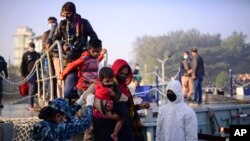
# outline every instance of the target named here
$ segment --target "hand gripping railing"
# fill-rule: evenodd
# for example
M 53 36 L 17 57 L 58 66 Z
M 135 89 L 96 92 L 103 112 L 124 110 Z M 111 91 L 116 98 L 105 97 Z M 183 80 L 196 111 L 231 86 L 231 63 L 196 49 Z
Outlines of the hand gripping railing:
M 60 41 L 56 40 L 51 46 L 44 54 L 42 54 L 38 61 L 40 63 L 41 69 L 41 75 L 42 79 L 38 79 L 40 78 L 38 65 L 36 65 L 37 79 L 38 82 L 43 82 L 42 85 L 42 91 L 43 95 L 42 99 L 45 100 L 46 98 L 46 92 L 45 81 L 48 81 L 49 79 L 50 91 L 50 100 L 53 100 L 54 98 L 54 88 L 55 90 L 53 83 L 53 78 L 57 78 L 59 76 L 54 75 L 53 77 L 53 74 L 52 69 L 53 71 L 52 65 L 53 67 L 52 62 L 51 58 L 52 58 L 50 53 L 52 49 L 54 49 L 56 46 L 58 49 L 59 58 L 60 68 L 60 72 L 64 71 L 63 70 L 63 62 L 62 53 L 62 49 Z M 48 63 L 48 69 L 49 77 L 45 77 L 44 71 L 44 67 L 43 60 L 46 56 Z M 62 79 L 62 86 L 59 86 L 57 85 L 58 88 L 57 89 L 61 88 L 61 91 L 59 91 L 63 94 L 61 94 L 64 98 L 63 92 L 64 94 L 64 82 Z M 38 83 L 38 90 L 40 90 L 41 90 L 41 85 L 42 84 Z M 38 96 L 40 99 L 41 95 L 41 92 L 39 91 L 38 92 Z

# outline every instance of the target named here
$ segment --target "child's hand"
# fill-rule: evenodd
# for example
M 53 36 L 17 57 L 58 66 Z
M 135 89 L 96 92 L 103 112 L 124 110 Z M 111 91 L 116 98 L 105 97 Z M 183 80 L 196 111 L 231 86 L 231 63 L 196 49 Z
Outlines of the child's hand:
M 107 51 L 107 49 L 103 48 L 101 52 L 101 54 L 105 54 Z
M 59 73 L 59 78 L 60 80 L 64 80 L 65 78 L 65 76 L 61 73 L 60 75 Z

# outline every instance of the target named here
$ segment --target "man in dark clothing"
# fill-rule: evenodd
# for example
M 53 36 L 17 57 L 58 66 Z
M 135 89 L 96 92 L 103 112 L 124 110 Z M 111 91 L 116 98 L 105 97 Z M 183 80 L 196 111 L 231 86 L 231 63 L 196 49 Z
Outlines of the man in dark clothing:
M 3 93 L 3 81 L 2 83 L 3 79 L 2 77 L 4 76 L 6 78 L 8 78 L 7 64 L 3 57 L 1 55 L 0 57 L 0 75 L 1 73 L 0 80 L 0 108 L 4 108 L 4 107 L 1 102 Z
M 40 54 L 35 51 L 35 45 L 32 41 L 31 43 L 29 43 L 28 51 L 23 54 L 21 65 L 20 67 L 21 71 L 21 75 L 22 79 L 25 79 L 31 72 L 35 64 L 36 60 L 40 58 Z M 29 85 L 29 93 L 30 99 L 29 104 L 29 109 L 30 111 L 34 111 L 34 96 L 36 92 L 36 73 L 34 73 L 28 81 L 27 81 Z
M 89 36 L 92 40 L 94 38 L 98 38 L 97 35 L 93 29 L 91 25 L 87 19 L 83 19 L 80 15 L 76 13 L 76 8 L 73 2 L 66 2 L 63 6 L 61 12 L 61 17 L 66 18 L 62 20 L 61 20 L 59 24 L 53 37 L 54 40 L 62 40 L 62 44 L 64 52 L 66 53 L 66 57 L 67 61 L 71 61 L 76 59 L 79 58 L 79 57 L 82 52 L 87 50 L 87 44 L 88 38 Z
M 190 51 L 192 51 L 192 78 L 194 81 L 194 101 L 198 103 L 199 104 L 203 103 L 202 102 L 202 86 L 203 78 L 205 74 L 203 58 L 199 55 L 197 50 L 198 49 L 194 48 Z
M 62 42 L 63 51 L 65 55 L 64 60 L 64 66 L 80 57 L 81 53 L 87 50 L 87 45 L 88 37 L 90 37 L 90 39 L 98 39 L 98 38 L 91 25 L 87 19 L 83 19 L 80 15 L 76 13 L 76 8 L 73 2 L 66 2 L 62 7 L 60 15 L 65 19 L 60 21 L 60 22 L 53 37 L 54 40 L 61 40 Z M 77 93 L 75 86 L 76 86 L 78 78 L 77 75 L 77 69 L 73 69 L 67 76 L 65 80 L 65 85 L 67 82 L 67 88 L 66 85 L 64 91 L 66 92 Z
M 44 52 L 46 52 L 50 47 L 53 44 L 52 39 L 53 36 L 55 32 L 56 28 L 58 24 L 57 23 L 57 19 L 54 17 L 49 17 L 48 20 L 48 28 L 50 29 L 43 33 L 42 40 L 43 53 Z M 52 73 L 58 76 L 60 73 L 60 67 L 58 49 L 59 48 L 55 47 L 51 50 L 50 51 L 50 55 L 52 55 L 52 57 L 50 56 L 53 62 L 52 67 Z M 60 88 L 61 84 L 61 80 L 54 78 L 53 81 L 54 90 L 54 94 L 58 93 L 57 94 L 56 97 L 61 97 L 61 93 Z M 43 58 L 44 70 L 44 74 L 46 78 L 49 77 L 48 64 L 48 58 L 46 57 Z M 47 94 L 50 92 L 48 80 L 46 82 L 45 80 L 46 94 Z

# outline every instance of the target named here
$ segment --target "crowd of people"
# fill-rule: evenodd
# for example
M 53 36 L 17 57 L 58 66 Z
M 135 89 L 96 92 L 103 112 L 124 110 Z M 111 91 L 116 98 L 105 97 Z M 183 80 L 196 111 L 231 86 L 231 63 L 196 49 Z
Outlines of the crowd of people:
M 52 49 L 51 54 L 54 75 L 58 76 L 54 82 L 53 86 L 60 86 L 54 93 L 55 99 L 49 102 L 48 106 L 41 109 L 38 117 L 43 120 L 33 126 L 32 135 L 33 140 L 68 140 L 74 135 L 84 132 L 84 140 L 107 141 L 145 141 L 142 126 L 138 115 L 137 110 L 150 107 L 149 103 L 143 103 L 139 105 L 135 105 L 130 91 L 128 86 L 133 79 L 133 72 L 127 61 L 120 59 L 116 60 L 111 67 L 107 67 L 99 68 L 99 62 L 101 62 L 107 50 L 102 47 L 102 42 L 98 37 L 88 20 L 84 19 L 77 13 L 74 3 L 70 2 L 66 2 L 62 7 L 60 14 L 62 18 L 58 25 L 56 17 L 48 17 L 49 30 L 45 32 L 42 37 L 43 52 L 46 52 L 56 40 L 60 40 L 63 52 L 63 60 L 59 60 L 58 49 L 56 48 Z M 31 72 L 36 61 L 41 56 L 34 50 L 35 44 L 31 42 L 29 45 L 28 51 L 24 53 L 21 65 L 21 75 L 23 79 Z M 34 73 L 28 82 L 30 87 L 29 92 L 30 99 L 29 110 L 34 112 L 34 99 L 36 84 L 36 74 Z M 63 61 L 63 72 L 60 71 L 59 61 Z M 44 59 L 44 63 L 45 69 L 48 60 Z M 64 86 L 64 93 L 61 93 L 60 88 Z M 66 83 L 62 86 L 62 79 Z M 85 111 L 82 115 L 80 111 Z
M 62 7 L 60 14 L 62 18 L 58 25 L 56 17 L 48 17 L 49 30 L 45 32 L 42 37 L 43 52 L 46 52 L 51 46 L 53 42 L 57 40 L 61 41 L 63 53 L 63 60 L 59 59 L 58 51 L 57 47 L 50 51 L 52 57 L 53 73 L 58 77 L 53 81 L 53 85 L 57 87 L 54 92 L 55 99 L 49 102 L 48 106 L 41 109 L 38 117 L 43 120 L 33 126 L 32 133 L 32 140 L 59 141 L 69 140 L 73 136 L 84 132 L 84 140 L 88 141 L 92 140 L 97 141 L 145 141 L 143 130 L 137 110 L 142 109 L 148 109 L 151 105 L 148 103 L 134 104 L 133 98 L 128 86 L 132 81 L 136 81 L 136 86 L 139 86 L 142 79 L 139 73 L 139 64 L 136 64 L 134 72 L 126 61 L 122 59 L 115 60 L 111 67 L 107 67 L 99 68 L 99 64 L 105 56 L 106 49 L 102 48 L 102 42 L 98 37 L 88 20 L 83 18 L 77 13 L 74 3 L 70 2 L 66 2 Z M 158 113 L 156 136 L 157 141 L 175 140 L 180 141 L 184 140 L 191 141 L 197 140 L 197 119 L 194 111 L 184 103 L 184 98 L 191 100 L 194 94 L 194 100 L 198 103 L 202 103 L 202 84 L 204 73 L 204 65 L 202 57 L 198 53 L 197 49 L 192 49 L 192 61 L 190 59 L 188 50 L 183 53 L 183 60 L 181 63 L 181 83 L 174 80 L 170 81 L 166 89 L 166 95 L 168 99 L 168 103 L 159 108 Z M 35 45 L 32 41 L 28 46 L 28 51 L 23 54 L 21 65 L 21 76 L 23 80 L 29 75 L 36 61 L 41 56 L 35 50 Z M 28 79 L 30 100 L 29 105 L 29 110 L 34 112 L 34 98 L 36 91 L 36 72 Z M 6 79 L 8 76 L 7 70 L 1 67 L 1 72 L 4 71 Z M 63 61 L 63 72 L 60 71 L 60 61 Z M 4 106 L 1 103 L 2 92 L 0 95 L 0 108 Z M 2 88 L 2 81 L 0 76 L 0 91 Z M 44 60 L 45 72 L 46 70 L 46 57 Z M 62 93 L 60 86 L 64 88 L 64 93 Z M 65 82 L 64 86 L 61 84 L 63 79 Z M 0 61 L 5 62 L 1 56 Z

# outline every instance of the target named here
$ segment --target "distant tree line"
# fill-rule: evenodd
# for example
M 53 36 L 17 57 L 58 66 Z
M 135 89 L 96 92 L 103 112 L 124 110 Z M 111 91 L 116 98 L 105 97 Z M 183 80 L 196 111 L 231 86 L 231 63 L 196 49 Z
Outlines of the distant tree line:
M 221 34 L 216 34 L 212 35 L 208 33 L 204 34 L 200 32 L 196 29 L 192 29 L 187 31 L 182 31 L 184 30 L 170 32 L 165 35 L 155 36 L 148 36 L 138 37 L 135 41 L 133 45 L 134 46 L 133 51 L 135 56 L 135 60 L 142 66 L 146 66 L 147 68 L 147 72 L 151 72 L 154 71 L 156 65 L 161 71 L 161 64 L 157 60 L 157 58 L 162 59 L 162 60 L 168 56 L 171 56 L 165 64 L 165 77 L 169 78 L 175 75 L 178 71 L 180 62 L 182 58 L 182 52 L 186 50 L 190 51 L 194 47 L 198 48 L 199 54 L 204 58 L 206 74 L 205 79 L 205 85 L 209 82 L 213 82 L 219 87 L 223 86 L 225 81 L 228 81 L 228 70 L 232 68 L 233 74 L 246 73 L 250 71 L 250 44 L 246 42 L 247 36 L 241 32 L 233 32 L 230 36 L 225 39 L 221 39 Z M 142 67 L 141 71 L 142 73 L 146 70 Z M 155 80 L 152 76 L 150 81 Z

